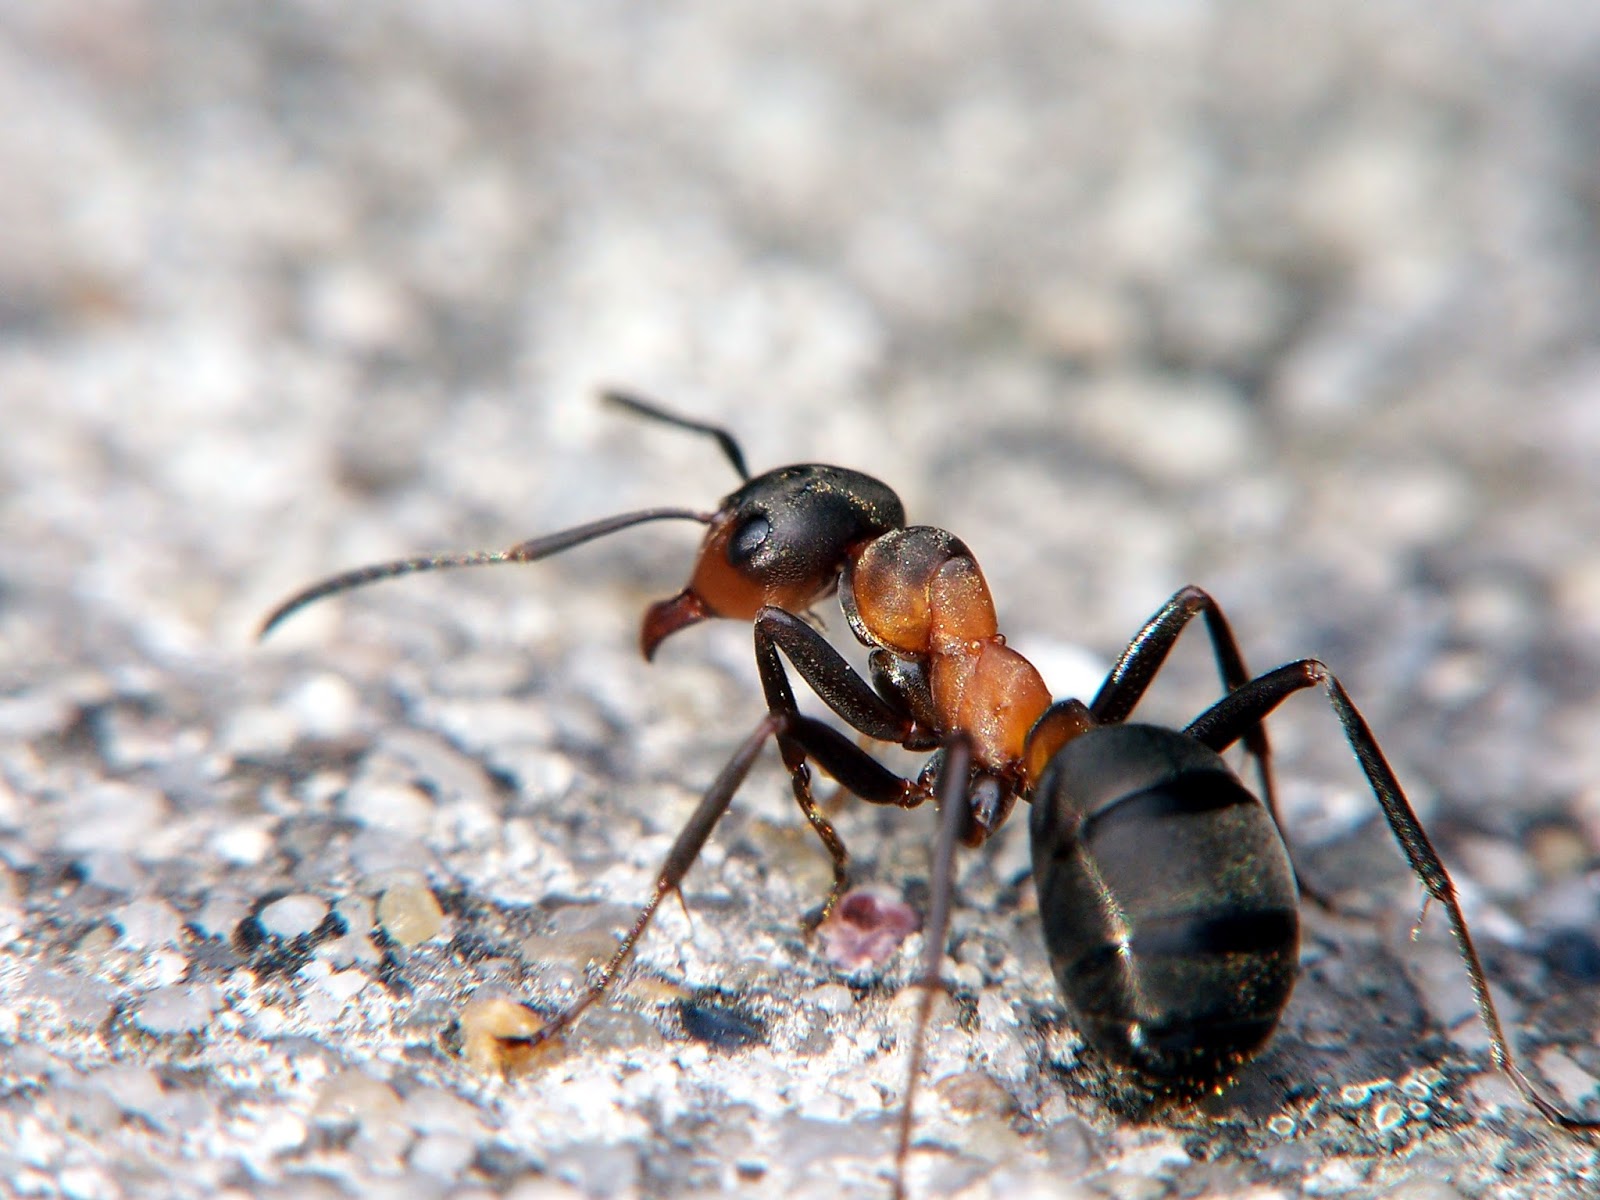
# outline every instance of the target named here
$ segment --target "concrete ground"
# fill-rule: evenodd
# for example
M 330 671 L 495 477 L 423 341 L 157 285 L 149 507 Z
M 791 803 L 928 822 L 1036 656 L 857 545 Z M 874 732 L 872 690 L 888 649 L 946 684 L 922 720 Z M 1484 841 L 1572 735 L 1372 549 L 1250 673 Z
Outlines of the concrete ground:
M 762 711 L 747 629 L 726 623 L 682 633 L 647 667 L 636 654 L 638 613 L 686 579 L 696 531 L 666 524 L 622 534 L 543 565 L 394 582 L 307 609 L 262 646 L 253 630 L 274 601 L 332 570 L 417 552 L 494 546 L 645 504 L 712 505 L 736 480 L 711 443 L 600 407 L 596 387 L 624 383 L 737 431 L 755 468 L 808 459 L 867 469 L 899 490 L 913 519 L 954 529 L 983 563 L 1007 632 L 1061 694 L 1085 694 L 1141 621 L 1186 581 L 1221 598 L 1257 668 L 1314 653 L 1332 664 L 1366 712 L 1453 873 L 1522 1064 L 1560 1103 L 1600 1116 L 1600 96 L 1600 8 L 1579 3 L 1396 5 L 1186 2 L 768 6 L 704 0 L 646 9 L 590 1 L 209 5 L 170 0 L 0 0 L 0 976 L 0 1191 L 33 1196 L 886 1196 L 920 936 L 880 968 L 845 975 L 801 931 L 829 876 L 769 754 L 644 946 L 627 985 L 522 1080 L 488 1078 L 462 1056 L 462 1015 L 476 998 L 559 1005 L 626 924 L 694 801 Z M 1197 1105 L 1142 1109 L 1085 1054 L 1049 978 L 1021 822 L 962 862 L 948 971 L 955 999 L 935 1020 L 910 1179 L 914 1196 L 1563 1198 L 1588 1194 L 1600 1150 L 1548 1127 L 1496 1072 L 1439 911 L 1409 940 L 1421 899 L 1325 703 L 1302 697 L 1273 724 L 1288 826 L 1308 880 L 1336 904 L 1307 914 L 1300 983 L 1276 1040 L 1228 1092 Z M 863 883 L 925 907 L 933 816 L 846 805 L 838 818 Z M 1200 644 L 1182 647 L 1143 711 L 1182 724 L 1216 696 Z

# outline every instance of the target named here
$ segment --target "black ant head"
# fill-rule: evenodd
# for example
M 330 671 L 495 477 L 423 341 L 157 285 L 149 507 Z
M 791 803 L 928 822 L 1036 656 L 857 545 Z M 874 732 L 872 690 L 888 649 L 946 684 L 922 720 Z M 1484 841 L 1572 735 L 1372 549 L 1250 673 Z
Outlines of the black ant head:
M 775 469 L 752 479 L 724 499 L 711 519 L 689 585 L 677 595 L 648 608 L 641 631 L 641 647 L 648 660 L 667 635 L 712 616 L 748 620 L 766 605 L 801 614 L 834 591 L 849 555 L 867 542 L 905 524 L 901 500 L 884 483 L 862 473 L 827 465 L 799 464 Z

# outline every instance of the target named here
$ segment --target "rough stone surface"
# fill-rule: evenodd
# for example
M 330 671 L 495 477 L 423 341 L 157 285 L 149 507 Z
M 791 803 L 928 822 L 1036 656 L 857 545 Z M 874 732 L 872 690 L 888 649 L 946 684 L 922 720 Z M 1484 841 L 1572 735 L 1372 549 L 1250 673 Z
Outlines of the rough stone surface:
M 600 407 L 596 387 L 624 383 L 737 432 L 754 467 L 807 459 L 867 469 L 899 489 L 914 520 L 955 530 L 982 561 L 1012 644 L 1037 654 L 1056 690 L 1085 691 L 1150 611 L 1189 580 L 1222 599 L 1255 667 L 1314 653 L 1334 665 L 1371 721 L 1449 863 L 1525 1067 L 1566 1103 L 1600 1114 L 1600 313 L 1600 7 L 1585 4 L 1055 3 L 781 6 L 702 0 L 667 7 L 493 0 L 206 5 L 167 0 L 0 0 L 0 631 L 0 1193 L 49 1196 L 884 1196 L 902 1095 L 920 937 L 864 975 L 844 975 L 801 933 L 830 876 L 770 754 L 643 945 L 627 984 L 517 1080 L 482 1073 L 461 1050 L 473 1002 L 558 1007 L 628 926 L 681 822 L 762 707 L 746 628 L 706 625 L 638 660 L 638 613 L 685 579 L 695 531 L 658 524 L 535 566 L 393 582 L 308 608 L 259 646 L 253 633 L 275 601 L 330 571 L 413 553 L 494 546 L 647 504 L 710 505 L 735 482 L 712 443 Z M 962 862 L 947 972 L 917 1114 L 913 1195 L 1575 1198 L 1600 1166 L 1595 1145 L 1553 1133 L 1486 1063 L 1485 1037 L 1436 910 L 1412 943 L 1419 898 L 1325 704 L 1305 696 L 1274 721 L 1282 803 L 1306 876 L 1338 909 L 1307 914 L 1302 977 L 1278 1038 L 1224 1095 L 1152 1113 L 1095 1070 L 1058 1003 L 1038 932 L 1022 821 Z M 933 815 L 843 807 L 859 882 L 924 910 Z M 1159 679 L 1144 712 L 1182 723 L 1217 693 L 1200 637 Z

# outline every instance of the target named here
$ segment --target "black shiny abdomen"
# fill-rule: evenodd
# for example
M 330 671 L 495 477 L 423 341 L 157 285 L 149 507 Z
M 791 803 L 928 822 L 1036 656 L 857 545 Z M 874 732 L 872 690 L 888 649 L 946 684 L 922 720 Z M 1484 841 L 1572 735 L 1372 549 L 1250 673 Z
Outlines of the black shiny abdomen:
M 1083 1036 L 1105 1056 L 1161 1085 L 1203 1086 L 1232 1072 L 1270 1038 L 1295 982 L 1298 952 L 1297 888 L 1286 850 L 1270 813 L 1212 750 L 1180 732 L 1147 725 L 1122 724 L 1093 729 L 1062 747 L 1033 791 L 1030 828 L 1043 931 L 1058 982 Z

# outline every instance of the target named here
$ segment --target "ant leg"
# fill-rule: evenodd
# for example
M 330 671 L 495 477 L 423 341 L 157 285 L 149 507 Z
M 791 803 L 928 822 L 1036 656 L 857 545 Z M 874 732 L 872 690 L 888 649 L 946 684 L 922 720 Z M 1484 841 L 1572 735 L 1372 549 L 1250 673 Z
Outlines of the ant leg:
M 834 779 L 834 786 L 818 800 L 819 809 L 831 817 L 842 811 L 852 794 L 844 784 Z M 854 740 L 857 747 L 865 753 L 868 749 L 868 744 L 872 739 L 858 733 Z
M 520 1060 L 564 1031 L 607 992 L 631 957 L 660 904 L 668 895 L 675 894 L 769 737 L 791 733 L 802 746 L 856 794 L 877 803 L 890 803 L 913 807 L 923 801 L 912 783 L 895 775 L 823 722 L 799 715 L 789 718 L 769 713 L 743 742 L 713 782 L 675 840 L 660 871 L 651 895 L 612 955 L 583 994 L 531 1034 L 497 1039 Z
M 1129 643 L 1090 704 L 1090 712 L 1099 724 L 1123 722 L 1142 698 L 1184 628 L 1197 615 L 1203 614 L 1216 663 L 1226 691 L 1231 693 L 1252 680 L 1236 638 L 1221 607 L 1211 595 L 1197 586 L 1187 585 L 1172 596 Z M 1283 828 L 1274 777 L 1269 736 L 1263 724 L 1241 734 L 1247 754 L 1255 761 L 1261 796 L 1281 834 Z M 1304 874 L 1291 853 L 1291 864 L 1301 894 L 1326 911 L 1334 911 L 1330 898 L 1304 884 Z
M 955 850 L 966 829 L 970 808 L 967 802 L 971 756 L 970 747 L 962 737 L 948 742 L 937 788 L 940 822 L 932 865 L 930 911 L 924 927 L 924 958 L 921 974 L 914 986 L 922 988 L 916 1015 L 904 1101 L 902 1105 L 894 1170 L 893 1196 L 898 1200 L 905 1196 L 905 1170 L 911 1149 L 914 1098 L 924 1066 L 927 1033 L 936 991 L 944 989 L 939 975 L 948 935 L 954 885 Z
M 808 759 L 816 761 L 844 790 L 869 803 L 905 808 L 918 807 L 928 796 L 917 784 L 890 771 L 846 736 L 821 721 L 796 713 L 791 715 L 771 714 L 778 723 L 780 749 L 790 767 L 793 791 L 802 810 L 829 850 L 834 865 L 834 881 L 819 913 L 805 922 L 809 931 L 826 920 L 849 887 L 848 855 L 840 838 L 811 795 Z
M 1406 860 L 1429 898 L 1442 906 L 1467 972 L 1479 1014 L 1490 1038 L 1490 1058 L 1529 1103 L 1551 1124 L 1569 1130 L 1600 1133 L 1600 1123 L 1571 1116 L 1543 1096 L 1516 1064 L 1451 879 L 1372 732 L 1336 677 L 1321 661 L 1306 659 L 1278 668 L 1235 690 L 1188 726 L 1185 732 L 1219 753 L 1263 721 L 1288 696 L 1308 688 L 1322 686 Z
M 759 674 L 770 713 L 782 718 L 777 739 L 797 804 L 830 855 L 835 877 L 816 923 L 826 919 L 849 886 L 848 851 L 813 795 L 808 757 L 817 759 L 846 789 L 871 802 L 903 804 L 910 785 L 884 770 L 858 747 L 852 746 L 827 726 L 802 717 L 778 651 L 782 648 L 805 680 L 830 707 L 856 729 L 874 739 L 899 743 L 909 736 L 913 722 L 895 711 L 816 631 L 789 612 L 768 605 L 754 617 L 754 641 Z M 863 791 L 846 777 L 866 771 Z M 873 776 L 873 769 L 895 782 Z
M 664 897 L 678 891 L 682 881 L 703 848 L 711 832 L 728 807 L 766 741 L 777 731 L 780 721 L 769 715 L 758 724 L 718 775 L 675 840 L 659 873 L 651 896 L 643 906 L 634 923 L 585 992 L 531 1034 L 497 1039 L 520 1059 L 569 1028 L 589 1007 L 602 998 L 631 956 Z
M 848 737 L 821 721 L 799 713 L 780 723 L 780 737 L 789 737 L 798 749 L 821 766 L 850 793 L 871 804 L 904 808 L 919 807 L 930 795 L 919 784 L 896 774 L 885 767 Z
M 782 649 L 800 675 L 827 706 L 857 731 L 876 741 L 904 744 L 921 733 L 910 715 L 883 698 L 815 628 L 790 612 L 772 605 L 760 609 L 754 619 L 757 659 L 770 706 L 776 698 L 787 708 L 794 707 L 794 698 L 776 651 Z
M 723 428 L 675 414 L 635 394 L 606 388 L 601 393 L 602 399 L 640 416 L 679 428 L 708 435 L 715 439 L 725 456 L 743 481 L 748 481 L 750 477 L 742 450 L 734 437 Z
M 1176 592 L 1130 641 L 1088 707 L 1097 723 L 1106 724 L 1124 721 L 1144 695 L 1181 632 L 1196 615 L 1203 614 L 1219 672 L 1227 692 L 1232 692 L 1250 681 L 1251 677 L 1232 629 L 1216 600 L 1201 588 L 1190 584 Z M 1257 727 L 1242 735 L 1248 753 L 1255 759 L 1261 783 L 1262 797 L 1276 821 L 1278 817 L 1269 741 L 1264 727 Z

